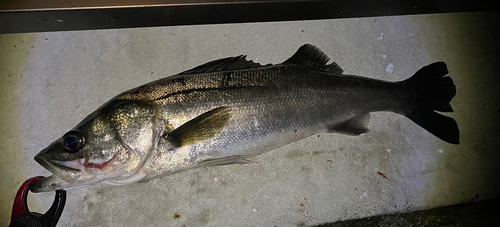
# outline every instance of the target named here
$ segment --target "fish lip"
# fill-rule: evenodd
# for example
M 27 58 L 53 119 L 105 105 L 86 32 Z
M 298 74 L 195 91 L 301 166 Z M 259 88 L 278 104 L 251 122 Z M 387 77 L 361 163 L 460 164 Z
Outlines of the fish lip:
M 72 183 L 76 181 L 80 178 L 81 174 L 81 170 L 80 169 L 70 168 L 73 167 L 77 167 L 77 165 L 75 165 L 69 164 L 75 161 L 66 162 L 64 161 L 54 161 L 48 160 L 42 156 L 38 155 L 36 155 L 34 159 L 37 162 L 42 166 L 59 178 L 69 183 Z
M 47 192 L 53 191 L 56 190 L 63 189 L 64 184 L 67 184 L 67 182 L 54 175 L 48 177 L 34 182 L 29 185 L 29 190 L 34 193 Z

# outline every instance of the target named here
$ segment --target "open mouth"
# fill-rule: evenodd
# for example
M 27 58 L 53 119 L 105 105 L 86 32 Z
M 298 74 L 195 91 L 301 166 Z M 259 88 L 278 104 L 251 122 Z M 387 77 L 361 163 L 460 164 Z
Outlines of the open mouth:
M 54 175 L 48 177 L 32 183 L 29 186 L 30 191 L 34 193 L 47 192 L 62 189 L 67 188 L 70 184 Z
M 103 170 L 107 168 L 109 164 L 114 162 L 118 160 L 118 154 L 115 154 L 111 159 L 105 162 L 101 163 L 85 162 L 85 158 L 75 160 L 67 161 L 59 161 L 47 159 L 40 155 L 36 155 L 34 159 L 37 162 L 56 176 L 65 181 L 69 183 L 72 183 L 79 179 L 83 170 L 89 168 L 87 169 Z
M 60 189 L 65 189 L 83 187 L 93 184 L 102 180 L 101 178 L 88 179 L 89 175 L 85 175 L 85 168 L 100 169 L 105 168 L 108 164 L 116 159 L 116 157 L 102 164 L 88 163 L 84 163 L 84 158 L 70 161 L 57 161 L 45 158 L 41 155 L 36 155 L 34 160 L 51 172 L 53 173 L 53 175 L 35 182 L 30 185 L 30 190 L 35 193 L 52 191 Z
M 56 176 L 65 181 L 70 183 L 74 182 L 80 178 L 81 174 L 81 170 L 83 166 L 82 164 L 82 160 L 64 161 L 54 161 L 48 160 L 43 157 L 37 154 L 34 159 L 37 162 Z
M 86 168 L 98 169 L 101 170 L 105 169 L 108 165 L 109 164 L 117 160 L 118 158 L 118 154 L 115 154 L 111 159 L 105 162 L 101 163 L 96 163 L 90 162 L 82 163 L 82 166 Z

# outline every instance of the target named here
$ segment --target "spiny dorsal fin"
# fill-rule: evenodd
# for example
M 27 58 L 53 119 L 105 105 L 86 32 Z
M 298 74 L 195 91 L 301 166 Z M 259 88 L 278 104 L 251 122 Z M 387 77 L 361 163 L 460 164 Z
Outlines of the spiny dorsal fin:
M 202 114 L 180 126 L 168 134 L 167 138 L 174 146 L 179 147 L 198 143 L 215 137 L 221 133 L 225 128 L 228 124 L 232 116 L 231 108 L 226 106 L 222 106 L 224 107 L 219 107 Z
M 241 55 L 236 57 L 230 57 L 212 61 L 196 67 L 187 71 L 179 73 L 179 75 L 205 73 L 236 70 L 247 69 L 258 68 L 263 66 L 250 60 L 247 60 L 245 55 Z
M 369 121 L 370 115 L 368 114 L 364 114 L 362 115 L 357 115 L 350 119 L 335 126 L 330 128 L 329 132 L 334 132 L 349 135 L 359 135 L 365 133 L 366 133 L 370 130 L 366 127 Z
M 337 63 L 333 62 L 331 64 L 327 64 L 329 60 L 330 60 L 328 56 L 319 49 L 313 45 L 309 44 L 304 44 L 306 45 L 301 46 L 294 55 L 281 64 L 294 65 L 299 65 L 308 66 L 319 70 L 333 73 L 338 74 L 342 74 L 343 70 Z

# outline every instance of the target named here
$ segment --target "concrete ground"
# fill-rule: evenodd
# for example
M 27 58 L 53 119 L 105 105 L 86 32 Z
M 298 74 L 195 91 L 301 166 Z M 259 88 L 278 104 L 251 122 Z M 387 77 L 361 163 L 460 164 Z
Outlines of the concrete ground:
M 402 213 L 388 214 L 357 219 L 341 221 L 332 223 L 318 225 L 313 227 L 364 227 L 368 226 L 385 227 L 394 227 L 398 226 L 405 227 L 470 227 L 496 227 L 500 226 L 500 200 L 494 199 L 492 200 L 485 200 L 478 202 L 471 202 L 423 210 L 413 211 Z
M 5 35 L 0 35 L 0 149 L 1 155 L 0 226 L 8 225 L 13 198 L 20 184 L 29 177 L 50 174 L 33 160 L 34 155 L 71 128 L 100 105 L 118 93 L 153 80 L 175 74 L 214 59 L 243 54 L 260 63 L 279 63 L 293 54 L 301 44 L 310 43 L 316 45 L 342 66 L 346 73 L 393 81 L 406 79 L 422 66 L 437 61 L 445 61 L 458 89 L 457 95 L 452 102 L 455 112 L 451 114 L 458 122 L 461 134 L 461 145 L 446 144 L 402 116 L 391 113 L 374 113 L 369 123 L 370 133 L 357 137 L 334 134 L 319 134 L 254 158 L 255 164 L 214 167 L 189 171 L 158 179 L 126 186 L 100 186 L 68 191 L 68 199 L 59 226 L 305 226 L 390 213 L 410 211 L 470 201 L 498 198 L 500 194 L 499 147 L 499 81 L 498 32 L 500 17 L 497 12 L 482 13 L 464 13 L 290 22 L 189 26 Z M 52 203 L 53 193 L 30 194 L 29 204 L 32 210 L 44 212 Z

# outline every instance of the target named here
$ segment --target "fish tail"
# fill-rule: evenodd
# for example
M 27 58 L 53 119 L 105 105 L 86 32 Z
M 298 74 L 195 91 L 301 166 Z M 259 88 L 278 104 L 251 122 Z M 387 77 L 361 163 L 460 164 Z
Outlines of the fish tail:
M 459 130 L 456 121 L 452 118 L 443 115 L 437 112 L 453 112 L 450 102 L 456 93 L 456 87 L 451 78 L 447 76 L 448 71 L 445 62 L 436 62 L 422 68 L 415 73 L 415 75 L 401 83 L 408 85 L 413 89 L 413 104 L 409 111 L 403 114 L 420 126 L 439 138 L 447 142 L 454 144 L 459 144 Z

